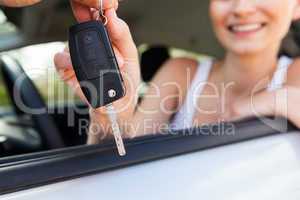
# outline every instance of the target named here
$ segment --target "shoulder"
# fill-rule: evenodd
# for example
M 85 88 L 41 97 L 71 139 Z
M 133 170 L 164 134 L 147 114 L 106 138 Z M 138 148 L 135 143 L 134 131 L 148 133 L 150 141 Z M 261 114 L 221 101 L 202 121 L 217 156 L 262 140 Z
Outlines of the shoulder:
M 287 77 L 287 85 L 300 87 L 300 78 L 299 80 L 300 72 L 300 58 L 297 58 L 293 60 L 293 62 L 290 66 L 288 70 Z

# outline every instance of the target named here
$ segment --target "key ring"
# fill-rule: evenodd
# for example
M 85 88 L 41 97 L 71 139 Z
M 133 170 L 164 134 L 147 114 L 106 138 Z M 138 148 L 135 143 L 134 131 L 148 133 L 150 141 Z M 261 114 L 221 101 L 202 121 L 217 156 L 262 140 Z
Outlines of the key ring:
M 103 0 L 99 0 L 99 17 L 98 15 L 97 20 L 100 20 L 101 17 L 101 21 L 103 22 L 103 25 L 107 25 L 108 21 L 107 17 L 104 15 L 103 8 Z

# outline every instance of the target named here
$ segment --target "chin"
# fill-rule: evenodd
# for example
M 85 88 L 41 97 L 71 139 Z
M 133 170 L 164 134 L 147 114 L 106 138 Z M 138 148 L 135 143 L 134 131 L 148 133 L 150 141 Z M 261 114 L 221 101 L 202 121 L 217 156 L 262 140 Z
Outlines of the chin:
M 241 55 L 246 55 L 261 54 L 266 47 L 263 46 L 263 45 L 255 43 L 239 44 L 235 43 L 234 45 L 227 45 L 227 51 L 233 52 L 234 54 Z

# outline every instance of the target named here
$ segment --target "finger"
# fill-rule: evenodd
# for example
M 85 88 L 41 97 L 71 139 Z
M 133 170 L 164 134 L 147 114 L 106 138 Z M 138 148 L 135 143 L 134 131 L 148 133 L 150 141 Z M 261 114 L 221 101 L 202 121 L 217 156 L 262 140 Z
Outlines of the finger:
M 117 48 L 122 56 L 126 59 L 137 59 L 137 50 L 132 38 L 128 25 L 121 19 L 117 16 L 116 12 L 114 9 L 110 9 L 105 12 L 106 17 L 108 18 L 107 29 L 112 42 Z
M 71 59 L 69 53 L 65 52 L 60 52 L 62 53 L 57 53 L 54 57 L 54 63 L 57 70 L 62 70 L 71 69 L 72 67 Z
M 99 0 L 71 0 L 71 6 L 75 17 L 78 22 L 83 22 L 91 20 L 93 17 L 91 12 L 91 8 L 95 8 L 99 9 Z M 118 6 L 118 1 L 116 0 L 103 0 L 103 5 L 102 9 L 105 10 L 113 8 L 116 10 L 117 10 Z
M 100 7 L 99 2 L 100 4 L 100 0 L 73 0 L 73 1 L 86 6 L 90 8 L 95 8 L 99 9 Z M 102 9 L 105 9 L 103 10 L 114 8 L 116 10 L 118 7 L 118 0 L 102 0 Z
M 40 0 L 2 0 L 1 2 L 0 0 L 0 5 L 3 5 L 11 7 L 19 7 L 32 5 L 38 3 L 42 1 Z
M 119 66 L 120 68 L 124 68 L 123 67 L 125 63 L 123 58 L 121 54 L 117 48 L 115 47 L 113 47 L 114 52 Z
M 78 81 L 72 66 L 70 63 L 70 57 L 67 53 L 63 52 L 64 53 L 59 53 L 55 55 L 55 66 L 60 77 L 62 81 L 64 81 L 67 85 L 71 86 L 70 87 L 78 97 L 87 103 L 87 101 L 81 89 Z
M 72 87 L 74 87 L 74 82 L 77 82 L 77 79 L 75 75 L 75 72 L 72 67 L 70 56 L 68 53 L 64 52 L 63 52 L 55 55 L 54 60 L 55 66 L 58 73 L 61 79 Z
M 71 6 L 75 17 L 78 22 L 83 22 L 88 21 L 92 19 L 90 8 L 80 3 L 76 2 L 73 0 L 71 2 Z
M 77 80 L 75 76 L 74 76 L 76 80 L 77 81 L 67 82 L 67 83 L 76 95 L 83 101 L 88 105 L 90 106 L 90 105 L 83 92 L 78 81 Z
M 64 49 L 64 52 L 69 53 L 69 45 L 66 45 Z

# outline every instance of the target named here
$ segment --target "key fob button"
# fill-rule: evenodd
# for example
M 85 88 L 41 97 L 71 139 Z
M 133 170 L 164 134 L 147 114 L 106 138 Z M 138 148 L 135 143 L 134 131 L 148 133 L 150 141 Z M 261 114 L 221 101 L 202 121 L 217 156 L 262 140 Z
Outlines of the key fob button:
M 83 41 L 85 44 L 86 45 L 92 44 L 93 38 L 94 37 L 95 37 L 93 33 L 94 32 L 88 32 L 83 38 L 84 41 Z

